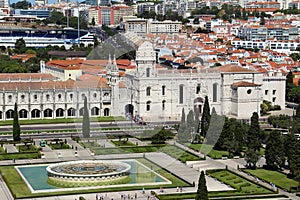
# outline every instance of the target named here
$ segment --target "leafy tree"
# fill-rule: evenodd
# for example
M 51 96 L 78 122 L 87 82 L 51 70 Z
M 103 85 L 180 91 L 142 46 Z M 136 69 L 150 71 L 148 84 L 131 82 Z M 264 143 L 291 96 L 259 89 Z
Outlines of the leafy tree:
M 90 136 L 90 122 L 87 103 L 87 98 L 85 95 L 84 104 L 84 109 L 83 118 L 82 127 L 83 137 L 85 138 L 89 138 Z
M 201 173 L 199 179 L 197 192 L 195 200 L 208 200 L 208 193 L 207 189 L 205 176 L 204 171 L 201 171 Z
M 26 46 L 25 40 L 22 38 L 18 39 L 17 39 L 15 43 L 15 52 L 20 54 L 25 53 L 27 49 Z
M 210 109 L 208 99 L 208 98 L 206 95 L 203 109 L 203 112 L 201 120 L 201 135 L 205 137 L 209 127 L 210 119 Z
M 11 4 L 11 7 L 15 9 L 27 9 L 31 7 L 32 6 L 30 2 L 25 0 L 21 0 L 23 1 L 19 1 L 15 3 Z
M 21 139 L 20 135 L 21 133 L 19 121 L 18 112 L 17 103 L 15 103 L 14 108 L 14 113 L 13 128 L 13 140 L 16 141 L 20 141 Z
M 294 177 L 300 172 L 300 141 L 295 138 L 294 134 L 289 134 L 285 137 L 284 144 L 285 154 L 287 158 L 287 160 L 289 167 L 291 175 Z
M 254 168 L 256 168 L 256 164 L 259 159 L 259 152 L 258 152 L 253 149 L 248 149 L 245 154 L 245 159 L 248 165 L 248 167 L 256 169 Z
M 266 162 L 267 166 L 271 169 L 277 169 L 283 167 L 285 162 L 285 158 L 283 142 L 281 137 L 281 133 L 278 131 L 272 131 L 269 135 L 268 141 L 267 141 L 265 154 Z
M 167 135 L 170 133 L 167 133 L 167 132 L 164 128 L 162 129 L 157 133 L 155 134 L 151 137 L 151 143 L 154 144 L 165 144 L 166 139 L 167 141 Z
M 193 20 L 193 24 L 199 24 L 200 22 L 199 23 L 199 18 L 198 17 Z
M 298 61 L 300 58 L 300 57 L 299 53 L 291 53 L 290 56 L 294 61 Z

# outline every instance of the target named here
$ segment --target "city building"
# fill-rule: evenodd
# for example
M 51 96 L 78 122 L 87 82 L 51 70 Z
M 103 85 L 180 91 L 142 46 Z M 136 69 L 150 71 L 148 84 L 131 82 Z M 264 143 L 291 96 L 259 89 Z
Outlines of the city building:
M 182 23 L 178 21 L 164 20 L 166 21 L 159 21 L 151 19 L 140 19 L 136 18 L 138 19 L 129 19 L 124 22 L 125 24 L 125 31 L 128 32 L 133 32 L 138 34 L 139 35 L 157 33 L 178 33 L 181 31 L 182 27 Z

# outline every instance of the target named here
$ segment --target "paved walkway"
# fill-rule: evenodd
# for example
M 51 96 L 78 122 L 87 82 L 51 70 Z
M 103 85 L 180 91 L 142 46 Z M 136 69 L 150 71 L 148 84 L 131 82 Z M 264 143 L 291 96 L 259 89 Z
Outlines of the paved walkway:
M 4 143 L 3 148 L 6 149 L 7 153 L 14 153 L 18 152 L 17 148 L 12 144 L 5 144 Z

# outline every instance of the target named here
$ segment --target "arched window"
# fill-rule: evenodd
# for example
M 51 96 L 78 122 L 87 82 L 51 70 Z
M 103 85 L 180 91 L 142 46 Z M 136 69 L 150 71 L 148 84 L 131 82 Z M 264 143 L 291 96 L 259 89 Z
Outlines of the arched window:
M 62 97 L 62 95 L 60 94 L 58 94 L 58 100 L 60 101 Z
M 6 119 L 12 119 L 13 117 L 14 111 L 13 110 L 9 110 L 7 111 L 6 112 Z
M 201 85 L 199 83 L 196 88 L 196 94 L 199 94 L 200 93 Z
M 93 96 L 95 100 L 97 97 L 97 93 L 94 93 Z
M 56 111 L 56 117 L 63 117 L 64 115 L 64 110 L 62 108 L 58 108 Z
M 40 111 L 41 110 L 35 109 L 31 111 L 31 118 L 40 118 Z
M 83 102 L 85 98 L 85 94 L 80 95 L 82 96 L 82 100 Z
M 146 90 L 146 96 L 150 96 L 151 94 L 151 87 L 147 87 Z
M 165 110 L 165 105 L 166 101 L 164 99 L 162 102 L 162 110 Z
M 8 95 L 8 102 L 12 102 L 12 95 Z
M 73 108 L 69 108 L 67 111 L 67 115 L 70 116 L 75 116 L 76 114 L 76 110 Z
M 162 95 L 165 95 L 165 91 L 166 87 L 164 84 L 162 87 Z
M 70 96 L 70 100 L 73 100 L 73 94 L 72 93 L 68 96 Z
M 50 95 L 48 93 L 46 96 L 46 101 L 49 101 L 50 99 Z
M 151 101 L 147 101 L 146 106 L 146 111 L 150 111 L 151 107 Z
M 217 102 L 218 98 L 218 85 L 219 84 L 215 83 L 213 85 L 213 102 Z
M 19 112 L 19 118 L 28 118 L 28 111 L 24 109 L 21 109 Z
M 100 109 L 97 107 L 93 107 L 91 110 L 91 115 L 96 116 L 100 115 L 99 114 Z
M 21 95 L 21 100 L 23 103 L 25 99 L 25 95 Z
M 37 101 L 38 98 L 36 94 L 33 96 L 35 101 Z
M 109 108 L 105 108 L 104 111 L 104 116 L 109 116 L 109 112 L 110 112 Z
M 147 68 L 146 71 L 146 77 L 150 77 L 150 68 Z
M 44 117 L 52 117 L 53 111 L 51 109 L 48 109 L 44 110 Z
M 81 108 L 80 108 L 79 112 L 79 116 L 83 116 L 84 114 L 84 107 L 83 107 Z
M 183 86 L 185 85 L 179 85 L 179 104 L 183 104 L 183 95 L 184 91 L 182 90 L 184 89 Z

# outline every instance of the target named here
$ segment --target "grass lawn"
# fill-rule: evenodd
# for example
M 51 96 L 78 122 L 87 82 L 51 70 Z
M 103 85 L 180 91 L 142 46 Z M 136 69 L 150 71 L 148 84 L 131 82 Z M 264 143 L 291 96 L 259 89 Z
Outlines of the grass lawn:
M 185 143 L 183 144 L 190 148 L 194 150 L 199 152 L 201 149 L 201 152 L 207 155 L 212 158 L 216 159 L 220 159 L 225 156 L 228 157 L 229 157 L 229 152 L 225 151 L 214 150 L 212 147 L 212 145 L 202 144 L 195 144 Z
M 31 144 L 32 145 L 25 146 L 27 145 L 18 145 L 17 148 L 19 151 L 20 152 L 37 152 L 38 150 L 36 146 Z
M 26 152 L 22 153 L 8 153 L 0 154 L 0 160 L 11 160 L 16 159 L 14 160 L 23 159 L 35 159 L 40 158 L 40 153 L 38 152 L 35 153 L 31 152 Z
M 120 140 L 111 140 L 110 142 L 114 144 L 116 146 L 136 146 L 136 145 L 129 141 L 124 140 L 118 141 Z
M 165 153 L 181 161 L 182 162 L 200 160 L 198 156 L 191 153 L 187 152 L 181 148 L 170 145 L 154 145 L 152 146 L 137 146 L 129 147 L 109 148 L 93 148 L 91 149 L 96 155 L 111 154 L 134 153 L 139 153 L 156 152 L 160 151 Z
M 181 161 L 182 162 L 191 161 L 195 161 L 200 160 L 200 157 L 184 150 L 176 146 L 170 146 L 170 145 L 162 148 L 159 150 Z
M 292 187 L 296 187 L 299 185 L 298 182 L 292 179 L 287 178 L 287 176 L 281 172 L 269 170 L 263 169 L 249 170 L 251 169 L 245 169 L 244 171 L 253 175 L 259 178 L 268 182 L 272 182 L 273 183 L 278 187 L 285 189 L 289 191 Z
M 60 118 L 56 119 L 39 119 L 23 120 L 19 120 L 19 121 L 21 125 L 30 124 L 48 124 L 67 123 L 71 123 L 82 122 L 82 118 Z M 119 116 L 115 117 L 109 116 L 107 117 L 90 117 L 90 121 L 93 122 L 104 122 L 119 121 L 123 121 L 126 119 L 123 117 Z M 0 126 L 3 125 L 11 125 L 13 124 L 13 120 L 6 120 L 0 122 Z
M 230 186 L 236 189 L 236 191 L 231 191 L 237 195 L 250 194 L 269 194 L 273 193 L 273 192 L 266 188 L 260 186 L 252 182 L 247 180 L 232 172 L 228 170 L 209 170 L 207 171 L 209 175 Z
M 112 188 L 90 189 L 81 190 L 77 190 L 61 192 L 34 193 L 31 193 L 27 186 L 19 174 L 15 169 L 14 166 L 1 166 L 0 171 L 5 181 L 10 189 L 12 193 L 15 198 L 28 198 L 48 196 L 54 196 L 74 194 L 97 193 L 112 192 L 119 191 L 138 190 L 142 190 L 141 186 L 124 187 Z M 159 173 L 166 178 L 173 182 L 169 185 L 150 186 L 145 186 L 144 189 L 157 189 L 161 186 L 165 188 L 170 187 L 175 187 L 179 186 L 184 187 L 190 186 L 189 184 L 173 175 L 165 170 L 160 168 L 160 167 L 149 161 L 144 159 L 137 159 L 142 163 L 150 168 L 150 167 L 158 173 Z
M 100 144 L 94 141 L 90 141 L 88 142 L 81 142 L 79 143 L 82 147 L 92 149 L 96 147 L 101 147 Z
M 71 148 L 68 144 L 64 143 L 59 143 L 57 144 L 48 144 L 49 147 L 54 150 L 59 149 L 71 149 Z

